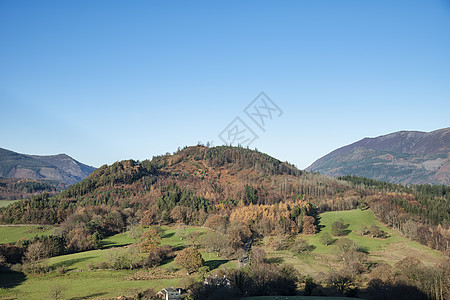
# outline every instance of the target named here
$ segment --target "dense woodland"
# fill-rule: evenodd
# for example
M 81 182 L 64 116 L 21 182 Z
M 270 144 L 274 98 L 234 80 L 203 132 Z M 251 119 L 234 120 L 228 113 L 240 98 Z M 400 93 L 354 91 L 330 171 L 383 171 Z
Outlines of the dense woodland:
M 269 236 L 292 236 L 299 233 L 314 234 L 320 230 L 318 212 L 370 208 L 381 222 L 400 231 L 409 238 L 436 249 L 449 253 L 450 195 L 448 186 L 415 185 L 410 187 L 351 176 L 335 179 L 316 174 L 301 171 L 291 164 L 279 161 L 255 150 L 226 146 L 210 148 L 202 146 L 181 148 L 176 152 L 140 162 L 131 160 L 117 162 L 110 166 L 103 165 L 84 180 L 72 186 L 55 196 L 45 193 L 28 200 L 21 201 L 0 209 L 0 221 L 5 224 L 57 224 L 58 228 L 54 235 L 10 245 L 1 245 L 0 254 L 8 263 L 16 263 L 30 252 L 30 245 L 38 245 L 46 257 L 98 248 L 101 238 L 139 226 L 174 224 L 196 225 L 209 227 L 217 231 L 217 235 L 204 237 L 204 246 L 224 256 L 236 255 L 250 238 L 256 239 Z M 250 280 L 260 272 L 272 272 L 291 289 L 289 278 L 283 278 L 292 272 L 268 264 L 264 270 L 256 267 L 248 267 L 248 273 L 228 274 L 236 280 Z M 150 254 L 148 264 L 153 264 L 153 259 L 166 255 L 158 252 Z M 153 249 L 154 235 L 141 242 Z M 294 251 L 302 251 L 309 247 L 301 242 L 296 244 Z M 232 292 L 241 295 L 252 294 L 241 290 Z M 198 293 L 210 293 L 202 290 L 199 286 Z
M 40 181 L 36 180 L 24 179 L 0 178 L 0 200 L 11 200 L 31 198 L 32 196 L 36 196 L 41 194 L 44 192 L 54 195 L 60 192 L 69 186 L 61 182 L 44 180 Z

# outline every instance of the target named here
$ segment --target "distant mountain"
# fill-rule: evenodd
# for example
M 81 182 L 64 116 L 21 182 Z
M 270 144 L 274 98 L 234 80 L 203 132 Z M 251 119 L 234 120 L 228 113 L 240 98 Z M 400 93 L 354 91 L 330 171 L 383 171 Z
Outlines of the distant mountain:
M 352 144 L 339 148 L 319 159 L 305 170 L 309 171 L 316 171 L 329 176 L 356 175 L 390 182 L 408 184 L 450 184 L 450 127 L 430 132 L 410 131 L 401 131 L 373 138 L 365 138 Z
M 81 163 L 77 161 L 65 154 L 45 156 L 29 155 L 17 153 L 12 151 L 0 148 L 0 177 L 7 178 L 20 178 L 38 180 L 51 180 L 61 182 L 67 184 L 73 184 L 82 180 L 95 170 L 95 168 Z

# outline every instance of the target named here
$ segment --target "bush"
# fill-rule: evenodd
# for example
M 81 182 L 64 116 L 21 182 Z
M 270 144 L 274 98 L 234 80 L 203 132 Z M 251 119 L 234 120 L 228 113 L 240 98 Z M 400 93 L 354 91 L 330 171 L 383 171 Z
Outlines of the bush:
M 290 251 L 294 254 L 299 254 L 305 252 L 311 251 L 313 250 L 313 246 L 309 245 L 305 240 L 299 239 L 290 247 Z
M 331 226 L 331 233 L 335 236 L 342 236 L 347 234 L 347 229 L 346 231 L 347 226 L 344 223 L 342 219 L 339 220 L 334 222 L 333 222 Z
M 108 269 L 110 268 L 110 264 L 107 262 L 101 262 L 97 264 L 96 269 Z
M 62 266 L 58 266 L 55 270 L 56 273 L 60 274 L 64 274 L 68 272 L 68 270 L 66 266 L 64 265 L 60 265 Z
M 354 251 L 365 252 L 363 248 L 351 240 L 347 238 L 339 238 L 335 243 L 335 245 L 337 249 L 340 253 L 346 253 L 350 251 Z
M 325 245 L 327 246 L 332 244 L 335 241 L 332 236 L 328 232 L 324 232 L 320 237 L 320 242 Z
M 144 264 L 147 266 L 154 267 L 158 266 L 166 259 L 173 256 L 173 247 L 169 245 L 164 245 L 164 246 L 157 248 L 150 252 Z
M 12 271 L 17 272 L 22 272 L 23 270 L 23 265 L 19 263 L 15 264 L 13 264 L 10 268 Z
M 287 250 L 289 247 L 290 246 L 289 237 L 284 235 L 279 235 L 281 236 L 272 237 L 272 236 L 268 239 L 267 243 L 269 247 L 276 251 L 283 250 Z
M 379 227 L 374 224 L 372 224 L 370 228 L 369 233 L 372 237 L 378 238 L 382 238 L 384 239 L 388 237 L 387 233 L 381 230 Z

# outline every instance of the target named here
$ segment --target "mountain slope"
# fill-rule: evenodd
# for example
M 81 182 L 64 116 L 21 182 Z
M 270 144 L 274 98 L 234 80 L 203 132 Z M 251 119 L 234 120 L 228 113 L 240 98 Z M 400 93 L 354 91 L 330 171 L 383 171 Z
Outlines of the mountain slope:
M 211 218 L 218 222 L 226 216 L 231 221 L 244 222 L 251 231 L 261 235 L 297 233 L 302 230 L 314 231 L 315 217 L 319 211 L 341 210 L 374 207 L 374 213 L 381 218 L 394 214 L 403 216 L 394 220 L 415 220 L 421 226 L 422 221 L 432 225 L 449 224 L 448 205 L 450 190 L 443 186 L 417 186 L 413 188 L 355 177 L 340 180 L 315 173 L 303 172 L 288 163 L 280 161 L 264 153 L 239 147 L 222 146 L 211 148 L 199 146 L 185 148 L 174 153 L 155 157 L 151 160 L 137 161 L 127 160 L 100 167 L 83 180 L 52 197 L 45 193 L 27 200 L 20 201 L 0 209 L 0 223 L 39 224 L 60 224 L 64 233 L 80 236 L 79 228 L 83 231 L 83 241 L 96 241 L 95 236 L 107 236 L 124 230 L 128 224 L 139 222 L 144 225 L 183 223 L 189 225 L 202 225 Z M 436 231 L 426 229 L 422 243 L 427 243 L 433 238 L 432 233 Z M 96 245 L 89 242 L 78 247 L 84 251 Z M 434 247 L 441 250 L 443 238 Z M 389 218 L 383 221 L 387 223 L 395 219 Z M 397 221 L 390 226 L 400 226 Z M 73 223 L 79 224 L 74 228 Z
M 21 178 L 39 180 L 52 180 L 61 182 L 67 184 L 74 184 L 86 178 L 95 168 L 81 163 L 64 154 L 45 156 L 27 155 L 0 148 L 0 177 L 9 178 Z
M 430 132 L 406 131 L 397 132 L 373 138 L 365 138 L 352 144 L 337 149 L 314 162 L 314 163 L 305 170 L 318 172 L 330 176 L 356 175 L 390 182 L 408 184 L 450 184 L 450 127 Z

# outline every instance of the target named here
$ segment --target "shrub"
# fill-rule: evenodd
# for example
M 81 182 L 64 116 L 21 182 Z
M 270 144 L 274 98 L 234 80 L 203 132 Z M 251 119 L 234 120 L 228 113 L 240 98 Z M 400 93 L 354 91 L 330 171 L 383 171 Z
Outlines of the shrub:
M 330 233 L 326 232 L 324 232 L 320 237 L 320 242 L 325 245 L 327 246 L 333 243 L 334 241 L 334 240 Z
M 335 236 L 342 236 L 346 234 L 347 232 L 346 227 L 347 227 L 344 223 L 342 219 L 339 220 L 334 222 L 333 222 L 331 226 L 331 233 Z
M 307 241 L 300 239 L 299 239 L 290 247 L 290 251 L 294 254 L 299 254 L 305 252 L 307 252 L 313 250 L 313 247 L 307 243 Z
M 64 274 L 68 272 L 68 270 L 66 266 L 65 265 L 62 265 L 58 266 L 55 270 L 56 273 L 60 274 Z
M 164 245 L 164 246 L 157 248 L 150 252 L 145 262 L 145 266 L 155 267 L 160 265 L 165 259 L 173 256 L 173 247 L 168 245 Z

